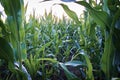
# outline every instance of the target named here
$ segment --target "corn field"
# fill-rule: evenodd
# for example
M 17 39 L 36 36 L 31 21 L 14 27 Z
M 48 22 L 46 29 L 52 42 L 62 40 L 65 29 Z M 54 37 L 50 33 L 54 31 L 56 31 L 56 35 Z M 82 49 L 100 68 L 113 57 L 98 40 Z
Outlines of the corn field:
M 46 13 L 42 16 L 37 19 L 34 11 L 33 16 L 32 14 L 27 22 L 25 14 L 27 9 L 27 5 L 24 5 L 24 0 L 0 0 L 0 4 L 1 4 L 7 17 L 4 22 L 2 18 L 2 12 L 0 12 L 0 80 L 120 80 L 120 42 L 119 44 L 120 36 L 120 0 L 91 0 L 85 1 L 87 0 L 82 0 L 74 1 L 74 3 L 81 5 L 85 7 L 85 9 L 83 13 L 83 17 L 78 17 L 75 12 L 70 9 L 67 5 L 63 3 L 58 3 L 54 5 L 60 5 L 71 19 L 66 19 L 64 15 L 62 19 L 60 19 L 52 15 L 52 11 L 48 14 Z M 50 1 L 48 0 L 44 0 L 43 2 Z

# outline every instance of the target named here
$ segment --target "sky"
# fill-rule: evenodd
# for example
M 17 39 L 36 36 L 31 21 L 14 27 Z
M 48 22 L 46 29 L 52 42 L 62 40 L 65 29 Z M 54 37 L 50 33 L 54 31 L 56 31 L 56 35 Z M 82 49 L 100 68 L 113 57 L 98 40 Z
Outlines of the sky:
M 63 15 L 67 17 L 69 17 L 67 15 L 61 6 L 55 3 L 63 3 L 67 5 L 68 5 L 68 6 L 71 10 L 75 11 L 78 16 L 78 17 L 83 13 L 84 7 L 77 4 L 73 2 L 63 2 L 59 0 L 55 0 L 43 2 L 40 1 L 42 0 L 24 0 L 24 2 L 25 6 L 28 2 L 27 12 L 26 13 L 26 18 L 29 18 L 29 15 L 34 13 L 32 12 L 35 11 L 36 17 L 43 16 L 45 12 L 45 10 L 46 10 L 48 14 L 52 9 L 52 13 L 53 15 L 59 17 L 57 18 L 62 18 L 63 16 Z M 3 11 L 4 11 L 4 10 L 0 4 L 0 12 L 3 12 L 3 14 L 2 18 L 3 17 L 6 17 L 4 12 Z M 64 0 L 67 1 L 69 0 Z M 57 5 L 54 5 L 55 4 Z
M 63 2 L 59 0 L 54 0 L 45 2 L 41 2 L 41 0 L 24 0 L 25 5 L 27 2 L 28 4 L 28 8 L 26 14 L 26 16 L 30 17 L 28 16 L 33 13 L 33 11 L 34 9 L 37 17 L 39 16 L 43 16 L 45 12 L 46 9 L 47 13 L 49 13 L 52 9 L 52 14 L 58 17 L 58 18 L 62 18 L 63 14 L 64 16 L 68 16 L 67 15 L 63 9 L 60 5 L 54 5 L 52 4 L 59 3 L 64 3 L 68 5 L 70 9 L 76 12 L 79 17 L 81 13 L 82 14 L 84 9 L 85 8 L 75 3 L 71 2 L 66 2 L 68 3 L 64 2 Z

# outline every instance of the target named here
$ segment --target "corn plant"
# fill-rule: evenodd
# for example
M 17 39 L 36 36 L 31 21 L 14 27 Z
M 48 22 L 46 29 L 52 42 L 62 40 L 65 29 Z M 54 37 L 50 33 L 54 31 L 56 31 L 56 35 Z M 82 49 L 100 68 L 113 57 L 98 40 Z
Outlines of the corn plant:
M 24 18 L 25 11 L 24 4 L 22 0 L 14 0 L 14 2 L 9 0 L 0 0 L 1 3 L 5 10 L 7 17 L 5 22 L 2 21 L 1 16 L 0 19 L 0 79 L 13 80 L 14 77 L 19 80 L 40 80 L 38 79 L 47 80 L 49 79 L 54 80 L 58 79 L 63 80 L 95 80 L 102 79 L 109 80 L 113 77 L 116 77 L 120 70 L 119 67 L 119 46 L 120 48 L 119 41 L 119 25 L 120 19 L 119 0 L 111 1 L 113 0 L 104 0 L 98 3 L 94 0 L 89 0 L 88 2 L 84 1 L 75 1 L 75 3 L 79 4 L 85 7 L 84 17 L 79 19 L 75 12 L 69 9 L 69 7 L 64 4 L 60 4 L 66 12 L 73 20 L 70 19 L 68 20 L 63 17 L 63 19 L 59 19 L 52 15 L 52 10 L 49 14 L 45 13 L 45 15 L 36 19 L 35 16 L 36 16 L 34 11 L 33 15 L 30 15 L 30 18 L 27 23 Z M 5 75 L 3 79 L 1 75 Z M 7 66 L 3 68 L 2 66 Z M 113 71 L 112 73 L 111 68 Z
M 119 16 L 120 18 L 119 11 L 120 11 L 119 9 L 120 3 L 119 5 L 120 1 L 117 0 L 113 1 L 109 0 L 105 1 L 105 0 L 102 2 L 104 3 L 103 8 L 105 12 L 109 14 L 109 21 L 108 19 L 109 23 L 109 26 L 106 26 L 106 33 L 105 40 L 106 38 L 105 47 L 104 53 L 102 59 L 102 68 L 105 73 L 108 80 L 111 79 L 111 76 L 116 76 L 114 75 L 116 72 L 115 70 L 115 73 L 113 73 L 112 74 L 111 69 L 116 69 L 114 68 L 118 67 L 119 63 L 119 61 L 118 57 L 115 56 L 119 56 L 119 52 L 118 48 L 120 45 L 118 41 L 119 39 L 120 41 L 119 36 Z M 118 72 L 119 70 L 119 69 L 117 70 Z M 114 56 L 116 57 L 113 57 Z
M 83 32 L 79 32 L 81 31 L 80 28 L 83 27 L 79 22 L 79 24 L 75 24 L 75 22 L 71 20 L 69 20 L 67 21 L 64 17 L 63 20 L 59 20 L 51 15 L 53 14 L 51 13 L 48 14 L 44 14 L 46 15 L 44 17 L 40 17 L 40 19 L 35 19 L 35 15 L 31 16 L 31 17 L 26 25 L 26 39 L 28 56 L 28 60 L 25 61 L 25 65 L 29 73 L 31 74 L 32 78 L 32 79 L 37 78 L 36 76 L 42 77 L 42 79 L 48 79 L 52 77 L 50 76 L 56 76 L 56 77 L 60 76 L 61 70 L 64 70 L 66 77 L 65 79 L 71 80 L 75 79 L 75 80 L 79 78 L 77 77 L 81 77 L 81 79 L 85 79 L 86 75 L 85 72 L 86 71 L 83 71 L 81 76 L 77 76 L 70 71 L 69 71 L 67 67 L 69 63 L 69 66 L 73 66 L 74 68 L 73 69 L 77 67 L 80 68 L 82 67 L 78 65 L 84 65 L 86 64 L 79 62 L 82 60 L 79 57 L 78 60 L 75 56 L 79 55 L 81 56 L 78 56 L 83 58 L 83 63 L 85 58 L 86 61 L 87 67 L 85 66 L 86 69 L 88 68 L 87 72 L 86 70 L 87 76 L 87 79 L 92 78 L 91 75 L 88 75 L 89 74 L 93 74 L 90 72 L 92 71 L 92 67 L 87 55 L 82 56 L 80 53 L 81 47 L 84 47 L 79 43 L 84 43 L 81 41 L 85 41 L 83 39 Z M 57 60 L 57 64 L 54 64 L 54 66 L 50 65 L 54 63 L 48 62 L 49 60 L 46 62 L 42 60 L 46 60 L 46 58 L 49 59 Z M 74 67 L 74 65 L 75 63 L 77 66 Z M 78 69 L 78 72 L 80 72 L 81 70 Z M 48 69 L 44 67 L 49 67 Z M 39 59 L 41 60 L 43 61 L 39 61 Z M 50 73 L 55 72 L 52 74 Z M 34 67 L 29 67 L 32 66 Z M 87 46 L 86 44 L 85 46 Z M 54 79 L 53 77 L 52 79 Z
M 73 49 L 74 51 L 76 45 L 75 40 L 76 42 L 79 38 L 78 34 L 77 29 L 78 28 L 76 24 L 76 30 L 74 30 L 72 26 L 74 25 L 72 21 L 66 21 L 65 19 L 61 20 L 60 20 L 55 17 L 53 17 L 51 11 L 49 14 L 45 14 L 45 16 L 38 19 L 35 18 L 35 15 L 31 16 L 31 17 L 28 22 L 28 23 L 25 24 L 26 28 L 25 27 L 26 33 L 26 40 L 28 56 L 28 60 L 25 60 L 25 65 L 28 71 L 31 75 L 33 79 L 39 74 L 37 72 L 43 73 L 42 74 L 38 76 L 40 77 L 41 75 L 42 79 L 50 78 L 50 76 L 58 74 L 59 76 L 59 72 L 58 64 L 54 64 L 57 66 L 52 66 L 51 69 L 49 70 L 44 67 L 47 67 L 54 63 L 43 62 L 45 61 L 39 61 L 39 59 L 49 58 L 55 60 L 57 60 L 59 64 L 59 61 L 64 62 L 69 61 L 71 58 L 69 57 L 71 54 L 71 57 L 74 52 Z M 53 71 L 55 70 L 54 74 L 50 74 L 52 70 Z M 68 74 L 70 76 L 71 73 L 67 71 L 66 74 Z M 74 39 L 73 35 L 77 35 L 78 37 L 75 37 Z M 38 68 L 35 67 L 35 65 L 37 65 L 39 64 Z M 33 61 L 34 59 L 34 64 L 33 64 L 32 60 Z M 34 67 L 29 67 L 29 66 L 33 66 Z M 71 44 L 69 45 L 69 42 Z M 73 48 L 72 45 L 73 45 L 74 45 Z M 70 46 L 71 46 L 72 47 L 68 47 Z M 57 68 L 58 70 L 55 69 Z M 49 72 L 49 76 L 48 74 Z M 62 64 L 61 65 L 62 67 Z M 64 69 L 64 66 L 63 67 Z M 38 74 L 35 74 L 36 73 Z
M 101 63 L 101 67 L 106 76 L 106 79 L 109 80 L 110 80 L 115 73 L 113 73 L 112 74 L 111 69 L 113 69 L 113 64 L 112 66 L 113 60 L 113 55 L 115 55 L 114 60 L 114 64 L 117 65 L 119 64 L 118 56 L 117 58 L 116 55 L 119 55 L 119 51 L 117 50 L 119 45 L 120 44 L 115 44 L 119 42 L 115 42 L 118 40 L 119 40 L 119 36 L 116 34 L 119 34 L 119 29 L 118 31 L 119 26 L 118 21 L 119 23 L 119 2 L 118 0 L 114 1 L 108 0 L 104 0 L 103 3 L 104 3 L 102 7 L 101 8 L 102 11 L 97 11 L 96 8 L 90 6 L 94 6 L 92 4 L 92 2 L 94 2 L 93 0 L 89 0 L 89 4 L 83 1 L 76 1 L 75 3 L 79 4 L 86 7 L 91 17 L 97 24 L 98 25 L 103 29 L 101 30 L 106 32 L 102 32 L 106 35 L 104 35 L 105 37 L 105 42 L 104 53 L 102 55 Z M 75 23 L 78 23 L 78 19 L 76 17 L 75 13 L 69 9 L 66 5 L 62 4 L 60 4 L 64 9 L 69 16 L 77 22 Z M 103 6 L 103 10 L 102 8 Z M 117 29 L 116 27 L 117 25 Z M 117 37 L 114 37 L 115 36 Z
M 25 74 L 30 77 L 26 70 L 25 71 L 25 67 L 22 64 L 22 62 L 25 58 L 26 60 L 26 46 L 25 39 L 24 22 L 24 5 L 23 0 L 13 0 L 15 1 L 7 0 L 0 0 L 1 5 L 2 5 L 7 16 L 7 18 L 4 24 L 2 21 L 0 21 L 1 25 L 0 25 L 2 29 L 2 35 L 0 40 L 1 44 L 0 43 L 1 48 L 0 46 L 1 50 L 0 48 L 1 52 L 0 50 L 1 59 L 5 60 L 8 64 L 8 68 L 13 72 L 14 76 L 16 72 L 19 76 L 18 79 L 25 79 L 26 80 L 27 78 L 25 76 L 21 78 L 20 78 L 20 74 L 22 76 Z M 18 67 L 18 70 L 14 68 L 17 67 Z M 2 45 L 3 43 L 4 47 L 2 47 Z

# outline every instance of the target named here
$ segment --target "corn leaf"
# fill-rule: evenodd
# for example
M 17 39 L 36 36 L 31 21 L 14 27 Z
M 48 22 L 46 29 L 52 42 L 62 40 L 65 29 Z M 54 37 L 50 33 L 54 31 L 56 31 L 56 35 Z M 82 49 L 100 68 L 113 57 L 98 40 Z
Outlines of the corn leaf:
M 10 30 L 11 35 L 10 33 L 9 38 L 10 42 L 15 50 L 16 59 L 18 59 L 18 57 L 22 59 L 25 59 L 27 57 L 26 52 L 25 36 L 24 26 L 23 22 L 24 24 L 24 5 L 23 0 L 0 0 L 1 4 L 3 7 L 7 16 L 7 18 L 6 22 L 8 26 L 7 28 L 9 32 Z
M 44 51 L 46 47 L 50 46 L 50 44 L 51 44 L 53 40 L 51 40 L 51 41 L 43 45 L 37 52 L 38 55 L 41 51 Z
M 54 59 L 48 58 L 41 58 L 37 60 L 42 61 L 51 61 L 53 63 L 58 63 L 58 61 Z
M 76 1 L 75 3 L 79 4 L 83 6 L 88 9 L 88 13 L 89 12 L 91 17 L 93 18 L 96 23 L 102 27 L 107 26 L 109 27 L 108 20 L 108 14 L 106 12 L 102 11 L 98 11 L 91 7 L 87 2 L 83 1 Z M 102 17 L 101 18 L 101 16 L 102 16 Z
M 87 64 L 83 65 L 87 67 L 87 73 L 86 71 L 87 78 L 85 79 L 90 80 L 94 80 L 94 77 L 92 72 L 93 70 L 92 65 L 88 56 L 87 54 L 86 56 L 86 54 L 82 52 L 81 54 L 81 52 L 77 54 L 74 56 L 74 60 L 77 56 L 81 55 L 79 56 L 83 56 L 86 62 L 86 63 Z
M 78 24 L 80 24 L 80 22 L 77 15 L 74 11 L 70 10 L 68 6 L 64 4 L 58 4 L 62 6 L 64 10 L 70 18 L 71 18 Z
M 10 71 L 15 73 L 19 75 L 18 79 L 19 78 L 21 80 L 31 80 L 31 77 L 29 73 L 28 73 L 26 68 L 22 65 L 22 70 L 18 69 L 20 66 L 18 62 L 14 62 L 14 65 L 10 63 L 9 62 L 8 67 Z
M 12 62 L 13 64 L 14 60 L 14 52 L 12 47 L 9 42 L 8 42 L 4 39 L 0 37 L 0 58 L 5 60 L 7 62 Z
M 74 60 L 72 61 L 66 62 L 65 65 L 67 66 L 71 66 L 75 67 L 79 66 L 83 67 L 81 66 L 86 66 L 86 64 L 80 61 L 76 61 Z
M 60 63 L 59 63 L 61 67 L 62 67 L 65 72 L 66 76 L 67 76 L 68 80 L 79 80 L 76 75 L 75 75 L 69 71 L 65 65 L 66 64 Z
M 87 67 L 88 68 L 87 73 L 87 79 L 90 80 L 94 80 L 94 77 L 92 72 L 93 70 L 92 65 L 88 56 L 84 53 L 85 54 L 79 53 L 82 55 L 83 55 L 86 61 Z
M 120 36 L 119 38 L 119 32 L 116 31 L 118 30 L 114 30 L 114 32 L 112 32 L 114 28 L 115 22 L 119 19 L 120 13 L 119 15 L 120 11 L 120 8 L 115 14 L 113 18 L 112 24 L 111 27 L 111 31 L 109 35 L 107 36 L 106 37 L 105 43 L 104 54 L 103 53 L 102 57 L 101 61 L 102 59 L 101 63 L 103 63 L 101 65 L 102 69 L 104 72 L 106 76 L 107 80 L 111 79 L 111 73 L 110 75 L 111 72 L 112 66 L 113 60 L 112 62 L 114 54 L 113 50 L 115 46 L 116 49 L 119 49 L 120 44 L 119 46 L 119 40 Z M 114 42 L 113 44 L 113 39 L 114 37 L 112 36 L 116 36 L 117 38 Z
M 107 80 L 109 80 L 111 76 L 110 72 L 112 68 L 112 64 L 113 54 L 113 44 L 111 39 L 113 38 L 110 36 L 106 39 L 105 43 L 104 54 L 102 56 L 101 63 L 101 67 L 104 72 L 106 76 Z

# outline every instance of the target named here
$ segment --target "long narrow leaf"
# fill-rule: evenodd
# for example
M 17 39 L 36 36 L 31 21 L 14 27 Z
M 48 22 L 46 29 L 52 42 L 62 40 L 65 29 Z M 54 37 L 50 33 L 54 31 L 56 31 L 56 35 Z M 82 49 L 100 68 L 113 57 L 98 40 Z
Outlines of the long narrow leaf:
M 9 35 L 9 39 L 12 45 L 15 50 L 16 59 L 18 59 L 18 57 L 22 59 L 25 59 L 27 57 L 26 52 L 25 36 L 24 26 L 23 22 L 24 24 L 24 5 L 23 0 L 0 0 L 1 4 L 4 8 L 5 12 L 7 16 L 6 22 L 8 26 L 7 28 L 9 32 L 10 31 L 11 34 Z
M 81 53 L 79 54 L 83 55 L 86 61 L 88 69 L 87 72 L 87 77 L 88 75 L 87 79 L 90 80 L 94 80 L 94 77 L 92 72 L 93 70 L 92 65 L 89 58 L 86 54 L 81 54 Z
M 62 6 L 64 10 L 68 15 L 70 17 L 78 24 L 80 24 L 80 22 L 77 15 L 74 11 L 70 10 L 68 6 L 64 4 L 58 4 Z
M 6 60 L 8 62 L 12 62 L 13 64 L 14 60 L 14 52 L 12 47 L 9 42 L 8 42 L 4 39 L 0 37 L 0 58 Z
M 80 61 L 76 61 L 75 60 L 67 62 L 64 64 L 70 66 L 76 67 L 79 66 L 83 67 L 81 66 L 86 66 L 86 64 Z
M 108 17 L 109 17 L 107 13 L 103 11 L 98 11 L 91 7 L 87 2 L 83 1 L 76 1 L 75 3 L 79 4 L 83 6 L 88 9 L 89 12 L 91 17 L 93 18 L 96 23 L 102 26 L 108 26 L 109 28 Z M 102 16 L 102 17 L 101 18 L 101 16 Z
M 58 61 L 54 59 L 48 58 L 41 58 L 37 60 L 42 61 L 51 61 L 53 63 L 58 63 Z
M 86 76 L 87 74 L 87 78 L 85 79 L 90 80 L 94 80 L 93 71 L 92 73 L 93 70 L 92 65 L 88 56 L 89 55 L 84 54 L 86 53 L 81 53 L 81 52 L 77 54 L 74 56 L 74 60 L 77 56 L 82 55 L 83 56 L 86 62 L 87 69 Z
M 113 53 L 112 55 L 113 51 L 113 44 L 111 39 L 113 38 L 110 36 L 106 39 L 105 43 L 104 54 L 102 56 L 101 63 L 101 67 L 105 74 L 107 78 L 107 80 L 109 80 L 111 76 L 110 72 L 112 68 L 111 69 L 112 65 Z
M 79 80 L 76 75 L 75 75 L 68 70 L 66 66 L 62 63 L 59 63 L 61 67 L 62 67 L 65 72 L 66 76 L 67 76 L 68 80 Z

